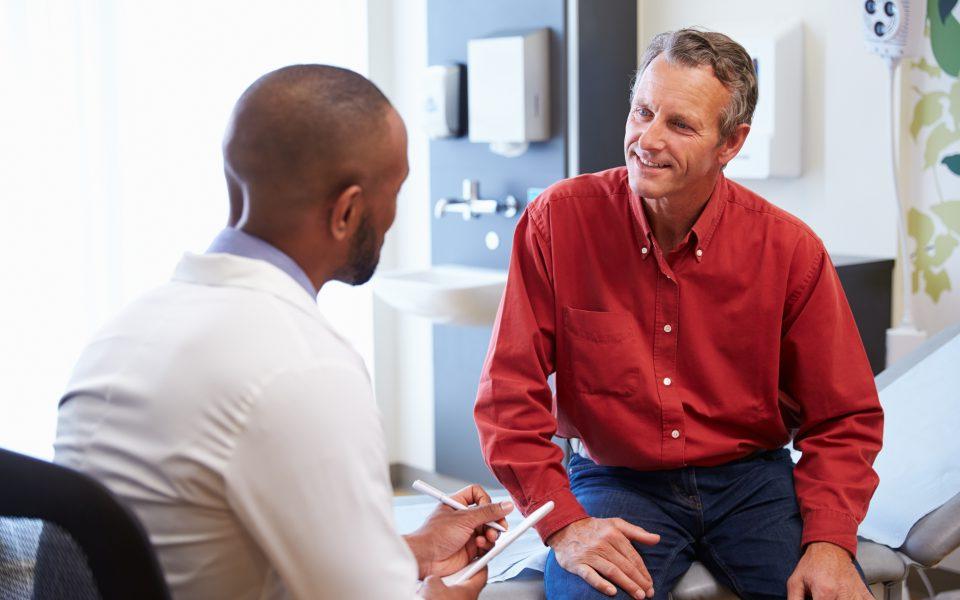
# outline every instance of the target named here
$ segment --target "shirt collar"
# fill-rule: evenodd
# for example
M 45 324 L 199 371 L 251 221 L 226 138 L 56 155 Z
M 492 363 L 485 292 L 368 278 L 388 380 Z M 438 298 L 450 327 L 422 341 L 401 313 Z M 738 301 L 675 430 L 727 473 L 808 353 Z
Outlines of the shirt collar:
M 713 237 L 727 202 L 728 192 L 727 182 L 722 172 L 718 176 L 714 189 L 711 196 L 697 220 L 692 227 L 692 233 L 697 237 L 697 249 L 701 252 L 697 254 L 698 261 L 706 253 Z
M 216 237 L 207 250 L 206 254 L 224 253 L 264 261 L 276 267 L 288 275 L 295 281 L 315 300 L 318 293 L 304 271 L 293 259 L 273 245 L 259 238 L 237 229 L 228 227 L 222 230 Z
M 722 172 L 718 176 L 713 190 L 704 208 L 685 239 L 683 243 L 688 243 L 691 236 L 695 236 L 696 240 L 695 256 L 698 262 L 701 261 L 709 246 L 723 212 L 729 192 L 727 182 Z M 644 259 L 652 253 L 653 233 L 643 208 L 642 199 L 631 192 L 631 208 L 637 221 L 640 225 L 642 237 L 640 241 L 644 249 L 648 249 L 644 254 Z

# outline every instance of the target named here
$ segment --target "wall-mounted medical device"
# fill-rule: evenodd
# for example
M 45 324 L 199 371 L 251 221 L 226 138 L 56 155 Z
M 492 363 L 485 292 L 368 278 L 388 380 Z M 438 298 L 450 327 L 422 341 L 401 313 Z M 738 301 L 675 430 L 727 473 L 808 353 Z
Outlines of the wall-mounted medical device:
M 427 67 L 423 76 L 423 120 L 425 131 L 431 139 L 439 139 L 457 137 L 463 134 L 464 118 L 463 119 L 464 106 L 462 94 L 464 79 L 464 70 L 462 65 L 435 65 Z
M 896 111 L 896 71 L 902 58 L 918 54 L 926 13 L 926 0 L 865 0 L 861 5 L 863 29 L 868 49 L 883 58 L 888 68 L 888 94 L 890 159 L 894 196 L 897 204 L 899 243 L 898 261 L 901 273 L 909 273 L 909 251 L 907 245 L 906 213 L 908 208 L 900 195 L 899 186 L 896 133 L 899 123 Z M 926 332 L 918 329 L 913 320 L 912 293 L 910 277 L 900 276 L 902 309 L 900 323 L 895 327 L 888 329 L 886 339 L 887 365 L 891 364 L 917 347 L 926 337 Z
M 923 31 L 924 11 L 924 2 L 905 0 L 865 0 L 861 5 L 862 18 L 864 33 L 868 47 L 871 51 L 889 59 L 897 59 L 916 52 Z
M 550 136 L 549 67 L 549 29 L 500 34 L 467 41 L 468 134 L 471 142 L 489 143 L 493 152 L 506 156 L 516 156 L 526 151 L 529 143 L 548 140 Z
M 757 75 L 759 95 L 749 134 L 740 152 L 725 168 L 725 174 L 730 177 L 744 179 L 761 179 L 775 177 L 798 177 L 802 170 L 803 58 L 803 32 L 801 23 L 794 23 L 760 33 L 731 34 L 751 55 Z

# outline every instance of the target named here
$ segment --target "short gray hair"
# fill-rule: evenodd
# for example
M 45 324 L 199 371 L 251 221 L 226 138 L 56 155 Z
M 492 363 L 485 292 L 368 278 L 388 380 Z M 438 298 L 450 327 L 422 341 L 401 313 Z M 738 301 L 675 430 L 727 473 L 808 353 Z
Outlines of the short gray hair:
M 758 89 L 755 65 L 748 52 L 739 44 L 729 37 L 721 33 L 690 28 L 656 34 L 643 53 L 631 87 L 631 104 L 642 75 L 651 62 L 662 53 L 669 61 L 690 67 L 711 66 L 715 76 L 731 94 L 731 100 L 720 114 L 719 125 L 721 139 L 726 139 L 738 125 L 751 123 L 758 96 Z

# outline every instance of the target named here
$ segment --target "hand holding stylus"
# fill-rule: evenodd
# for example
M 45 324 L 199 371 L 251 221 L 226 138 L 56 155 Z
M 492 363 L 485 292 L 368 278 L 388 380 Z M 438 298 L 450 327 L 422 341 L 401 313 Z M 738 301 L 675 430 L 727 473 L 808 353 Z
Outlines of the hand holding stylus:
M 444 504 L 458 510 L 466 510 L 468 507 L 450 497 L 439 490 L 420 480 L 416 480 L 411 487 L 415 490 L 419 491 L 434 498 Z M 486 525 L 500 532 L 505 532 L 508 530 L 497 522 L 488 522 Z

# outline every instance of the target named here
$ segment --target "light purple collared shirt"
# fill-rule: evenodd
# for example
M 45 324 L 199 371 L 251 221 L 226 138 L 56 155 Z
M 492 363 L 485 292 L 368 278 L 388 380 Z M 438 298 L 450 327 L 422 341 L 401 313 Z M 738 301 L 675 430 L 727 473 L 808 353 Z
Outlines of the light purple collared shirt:
M 225 228 L 216 237 L 205 253 L 225 253 L 252 259 L 262 260 L 280 269 L 292 278 L 308 292 L 312 298 L 316 299 L 318 292 L 304 271 L 293 259 L 271 244 L 261 239 L 234 228 Z

